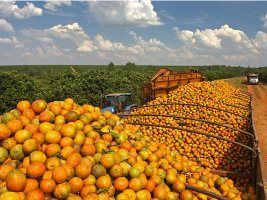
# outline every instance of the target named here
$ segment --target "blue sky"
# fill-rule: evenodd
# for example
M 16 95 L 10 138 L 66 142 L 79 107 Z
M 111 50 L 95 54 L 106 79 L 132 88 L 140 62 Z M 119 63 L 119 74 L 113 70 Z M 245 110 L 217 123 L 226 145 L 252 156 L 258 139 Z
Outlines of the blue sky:
M 267 66 L 267 2 L 174 2 L 141 0 L 140 2 L 133 0 L 132 1 L 92 2 L 66 1 L 36 2 L 14 1 L 4 2 L 0 1 L 0 64 L 107 64 L 110 60 L 120 65 L 130 61 L 140 64 L 192 65 L 203 64 L 214 64 Z

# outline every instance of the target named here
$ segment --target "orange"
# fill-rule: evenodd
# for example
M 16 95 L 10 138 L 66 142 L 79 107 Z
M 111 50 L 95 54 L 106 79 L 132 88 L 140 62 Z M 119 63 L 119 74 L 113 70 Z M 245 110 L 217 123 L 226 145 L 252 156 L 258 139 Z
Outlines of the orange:
M 41 162 L 35 162 L 31 163 L 27 168 L 27 171 L 26 172 L 28 177 L 37 179 L 38 178 L 42 176 L 43 176 L 43 175 L 45 171 L 45 165 Z
M 136 199 L 136 195 L 135 191 L 134 191 L 131 189 L 127 189 L 122 192 L 128 196 L 130 200 L 135 199 Z
M 28 119 L 33 120 L 35 116 L 35 112 L 31 109 L 25 109 L 22 113 L 22 115 L 28 118 Z
M 58 156 L 60 154 L 61 150 L 61 147 L 57 144 L 54 143 L 47 145 L 45 149 L 45 154 L 49 157 Z
M 116 164 L 111 168 L 109 174 L 110 172 L 111 177 L 116 178 L 123 176 L 123 168 L 118 164 Z
M 83 131 L 82 130 L 84 129 L 84 125 L 83 121 L 79 120 L 76 120 L 75 123 L 77 130 Z
M 83 181 L 82 179 L 78 177 L 73 177 L 75 178 L 72 178 L 69 182 L 71 186 L 71 192 L 73 193 L 77 193 L 81 191 L 83 187 Z
M 76 130 L 75 126 L 67 124 L 63 124 L 61 128 L 60 133 L 61 133 L 63 137 L 68 137 L 75 138 L 76 134 Z
M 23 191 L 26 186 L 27 180 L 25 175 L 21 170 L 13 169 L 7 174 L 6 179 L 6 186 L 9 191 L 20 192 L 18 191 Z
M 67 171 L 68 176 L 67 180 L 69 180 L 74 177 L 74 172 L 75 174 L 74 169 L 74 168 L 68 164 L 65 164 L 61 166 Z
M 44 111 L 41 113 L 40 112 L 39 118 L 40 122 L 53 122 L 55 118 L 54 114 L 50 111 L 46 110 Z
M 48 131 L 45 135 L 45 141 L 50 144 L 53 143 L 59 143 L 61 139 L 61 136 L 59 132 L 55 131 Z
M 70 111 L 64 115 L 64 117 L 67 123 L 68 122 L 76 122 L 74 121 L 78 120 L 79 116 L 77 113 L 77 112 L 74 111 Z
M 25 129 L 31 132 L 31 133 L 35 133 L 38 132 L 38 127 L 39 129 L 38 125 L 32 124 L 27 124 L 25 127 Z
M 123 191 L 127 189 L 128 187 L 129 181 L 124 177 L 118 177 L 120 178 L 116 178 L 114 182 L 114 186 L 116 190 L 121 191 Z
M 40 113 L 46 110 L 47 106 L 47 103 L 43 100 L 41 99 L 37 99 L 39 100 L 35 100 L 32 104 L 31 107 L 34 112 L 36 113 Z
M 147 182 L 145 189 L 150 192 L 152 193 L 153 192 L 156 185 L 155 181 L 153 179 L 149 179 Z
M 63 101 L 66 103 L 73 105 L 74 104 L 74 100 L 71 98 L 67 98 Z
M 87 132 L 93 131 L 93 127 L 90 125 L 85 125 L 83 131 L 85 133 L 89 133 Z
M 74 139 L 74 143 L 78 145 L 83 145 L 85 141 L 85 135 L 82 131 L 78 131 Z
M 163 185 L 159 185 L 161 186 L 157 186 L 154 190 L 153 193 L 153 197 L 158 199 L 161 200 L 165 200 L 167 196 L 167 193 L 165 187 Z
M 46 161 L 46 157 L 44 153 L 40 151 L 35 151 L 31 153 L 29 157 L 30 157 L 30 161 L 31 163 L 36 162 L 40 162 L 45 163 Z
M 137 178 L 132 178 L 129 183 L 129 189 L 131 189 L 135 191 L 136 192 L 142 189 L 143 185 L 141 179 Z
M 54 180 L 52 179 L 43 179 L 40 184 L 40 189 L 45 193 L 49 193 L 53 192 L 56 186 L 56 184 Z
M 63 149 L 63 147 L 72 146 L 73 146 L 73 145 L 74 142 L 72 138 L 68 137 L 63 137 L 60 142 L 60 145 Z
M 1 181 L 5 181 L 6 179 L 7 174 L 14 169 L 14 167 L 10 165 L 1 165 L 0 168 L 0 179 Z
M 52 124 L 48 122 L 44 122 L 40 124 L 39 127 L 39 131 L 44 134 L 48 132 L 48 131 L 52 131 L 53 129 L 53 124 Z
M 60 114 L 62 111 L 62 107 L 60 103 L 58 102 L 52 102 L 50 105 L 50 110 L 55 116 L 60 115 Z
M 45 164 L 45 166 L 47 170 L 52 170 L 56 167 L 59 167 L 61 164 L 60 159 L 56 157 L 50 157 L 52 158 L 48 158 Z
M 8 152 L 4 147 L 0 147 L 0 164 L 2 164 L 6 161 L 9 156 Z
M 38 141 L 34 139 L 27 139 L 23 144 L 23 151 L 27 154 L 29 154 L 34 151 L 38 150 Z
M 29 125 L 30 123 L 32 121 L 25 116 L 21 115 L 19 118 L 19 119 L 22 123 L 25 127 L 28 123 Z
M 75 175 L 83 179 L 85 179 L 90 175 L 92 166 L 89 166 L 85 164 L 81 163 L 79 164 L 75 167 Z
M 83 122 L 84 126 L 82 127 L 85 128 L 85 126 L 89 124 L 91 120 L 87 115 L 82 115 L 78 118 Z
M 14 133 L 22 129 L 23 127 L 23 125 L 20 120 L 16 119 L 10 121 L 6 124 L 7 126 L 11 132 L 12 133 Z
M 0 195 L 0 200 L 19 200 L 23 199 L 23 197 L 22 199 L 19 193 L 11 192 L 8 191 Z
M 137 200 L 147 199 L 148 200 L 152 199 L 151 196 L 150 192 L 149 192 L 146 190 L 141 190 L 137 192 L 136 195 Z
M 17 105 L 17 109 L 22 112 L 27 109 L 31 108 L 31 103 L 28 101 L 20 101 Z
M 37 180 L 35 179 L 28 178 L 26 182 L 26 185 L 23 192 L 26 193 L 30 192 L 31 191 L 39 188 L 39 184 Z
M 184 190 L 181 194 L 180 196 L 181 200 L 193 200 L 193 194 L 188 190 Z
M 86 145 L 86 144 L 82 146 L 81 150 L 81 154 L 84 156 L 93 156 L 96 152 L 95 146 L 92 144 L 90 144 Z
M 101 177 L 97 178 L 96 182 L 96 186 L 100 189 L 107 189 L 111 186 L 112 182 L 111 184 L 111 180 L 110 176 L 106 175 L 102 176 L 99 176 Z
M 67 159 L 70 155 L 74 153 L 74 148 L 70 146 L 65 146 L 67 147 L 62 148 L 61 152 L 61 156 L 65 159 Z
M 23 146 L 21 144 L 17 144 L 17 145 L 12 146 L 12 148 L 11 148 L 9 153 L 11 158 L 15 160 L 21 160 L 23 159 L 25 155 L 23 151 Z
M 2 145 L 5 149 L 10 150 L 12 147 L 13 146 L 17 144 L 14 138 L 9 138 L 5 139 L 2 143 Z
M 82 156 L 78 153 L 73 153 L 67 157 L 67 163 L 73 167 L 75 167 L 81 162 L 82 158 Z
M 100 162 L 104 167 L 108 169 L 112 167 L 115 163 L 115 158 L 113 154 L 105 154 L 103 155 L 102 156 Z
M 28 200 L 44 200 L 45 198 L 45 196 L 43 192 L 39 189 L 34 189 L 36 190 L 33 190 L 27 193 L 26 198 Z
M 71 187 L 69 183 L 67 182 L 63 182 L 65 183 L 59 184 L 57 185 L 53 193 L 56 198 L 59 199 L 66 199 L 69 195 L 71 191 Z
M 174 192 L 179 193 L 180 193 L 185 190 L 185 186 L 184 183 L 178 180 L 177 180 L 173 183 L 173 187 L 172 188 Z
M 92 194 L 96 194 L 97 190 L 96 186 L 94 185 L 85 185 L 82 189 L 80 193 L 80 196 L 84 198 L 84 200 L 87 196 L 88 198 L 88 195 Z
M 15 139 L 17 143 L 21 144 L 25 142 L 26 140 L 31 138 L 32 137 L 32 133 L 27 130 L 23 130 L 25 129 L 21 130 L 20 130 L 15 133 L 14 138 Z
M 9 138 L 11 134 L 11 131 L 8 127 L 8 126 L 2 123 L 0 123 L 0 134 L 1 132 L 0 136 L 0 140 L 3 140 Z
M 45 135 L 43 133 L 37 132 L 35 133 L 33 133 L 32 138 L 33 139 L 35 139 L 41 146 L 43 144 L 45 139 Z
M 99 176 L 104 176 L 106 173 L 106 169 L 103 165 L 97 164 L 93 166 L 92 171 L 92 175 L 97 178 L 101 177 Z
M 60 115 L 56 116 L 55 119 L 54 124 L 57 125 L 61 125 L 65 123 L 65 119 L 64 116 Z
M 103 134 L 102 137 L 102 139 L 106 141 L 111 142 L 113 138 L 112 137 L 110 134 Z
M 5 124 L 6 124 L 10 121 L 17 118 L 15 114 L 11 112 L 7 112 L 2 115 L 1 116 L 1 122 Z
M 68 174 L 65 168 L 61 166 L 54 168 L 53 172 L 52 173 L 52 177 L 55 181 L 57 183 L 62 183 L 67 180 L 68 176 Z

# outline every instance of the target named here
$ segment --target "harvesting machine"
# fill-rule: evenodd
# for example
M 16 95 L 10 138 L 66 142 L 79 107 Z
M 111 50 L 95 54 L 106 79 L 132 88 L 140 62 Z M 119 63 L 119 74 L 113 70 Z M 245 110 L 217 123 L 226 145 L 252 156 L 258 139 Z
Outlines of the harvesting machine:
M 205 78 L 202 73 L 196 70 L 192 70 L 190 67 L 188 71 L 183 71 L 177 72 L 162 68 L 152 77 L 148 83 L 144 85 L 143 90 L 143 97 L 144 102 L 147 102 L 152 100 L 160 96 L 164 96 L 168 94 L 170 91 L 174 90 L 180 86 L 191 82 L 200 82 L 205 80 Z

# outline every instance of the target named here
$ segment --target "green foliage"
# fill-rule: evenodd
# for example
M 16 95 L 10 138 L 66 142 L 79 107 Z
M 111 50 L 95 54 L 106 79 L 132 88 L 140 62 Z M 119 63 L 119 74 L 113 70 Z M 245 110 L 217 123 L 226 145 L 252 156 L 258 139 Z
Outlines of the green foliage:
M 41 98 L 47 101 L 63 100 L 69 96 L 79 103 L 90 103 L 98 106 L 101 94 L 119 92 L 132 92 L 134 95 L 134 100 L 138 105 L 141 101 L 142 95 L 142 87 L 157 70 L 165 66 L 136 66 L 133 62 L 125 66 L 75 66 L 76 74 L 67 66 L 0 66 L 0 113 L 13 109 L 19 101 L 26 99 L 32 101 L 36 99 Z M 220 66 L 200 66 L 191 68 L 202 71 L 208 80 L 222 79 L 240 76 L 244 76 L 248 73 L 260 73 L 260 80 L 267 82 L 267 67 L 259 68 L 249 68 Z M 177 71 L 181 71 L 188 70 L 188 67 L 182 66 L 168 66 L 167 68 Z
M 125 66 L 128 67 L 135 67 L 136 66 L 135 63 L 129 62 L 127 62 Z

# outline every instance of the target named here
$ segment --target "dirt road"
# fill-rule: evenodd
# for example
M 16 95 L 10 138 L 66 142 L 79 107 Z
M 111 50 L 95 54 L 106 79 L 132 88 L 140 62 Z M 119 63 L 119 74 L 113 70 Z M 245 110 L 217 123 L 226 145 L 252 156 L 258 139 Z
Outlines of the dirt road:
M 263 162 L 264 166 L 263 178 L 264 178 L 265 185 L 265 189 L 266 191 L 267 181 L 267 90 L 261 85 L 248 85 L 248 92 L 252 94 L 252 99 L 254 118 L 255 126 L 257 134 L 259 138 L 259 145 L 262 155 Z

